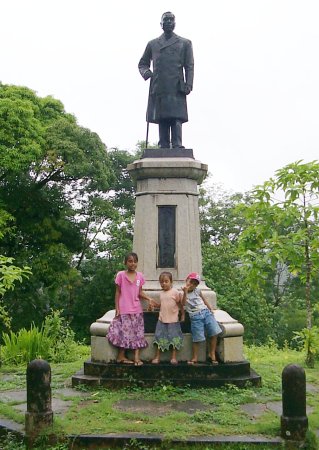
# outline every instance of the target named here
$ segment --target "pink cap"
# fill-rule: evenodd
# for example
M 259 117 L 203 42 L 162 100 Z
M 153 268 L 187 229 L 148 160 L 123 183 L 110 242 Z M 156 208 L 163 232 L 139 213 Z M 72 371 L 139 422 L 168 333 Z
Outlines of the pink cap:
M 187 279 L 195 280 L 198 281 L 199 284 L 201 281 L 200 275 L 198 273 L 194 272 L 191 273 L 187 275 Z

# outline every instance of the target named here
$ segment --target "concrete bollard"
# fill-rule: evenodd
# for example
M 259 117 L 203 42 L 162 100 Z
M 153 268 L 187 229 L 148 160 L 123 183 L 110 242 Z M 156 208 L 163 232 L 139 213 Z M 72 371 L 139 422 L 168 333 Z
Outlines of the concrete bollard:
M 48 427 L 52 426 L 53 422 L 53 414 L 51 400 L 51 369 L 49 364 L 45 360 L 37 359 L 30 362 L 27 367 L 26 378 L 27 376 L 27 411 L 25 415 L 25 427 L 26 435 L 31 446 L 34 441 L 41 430 Z
M 283 439 L 298 441 L 304 440 L 308 427 L 308 419 L 306 413 L 306 380 L 304 368 L 294 364 L 290 364 L 283 369 L 282 376 L 282 396 L 283 410 L 281 418 L 281 435 Z

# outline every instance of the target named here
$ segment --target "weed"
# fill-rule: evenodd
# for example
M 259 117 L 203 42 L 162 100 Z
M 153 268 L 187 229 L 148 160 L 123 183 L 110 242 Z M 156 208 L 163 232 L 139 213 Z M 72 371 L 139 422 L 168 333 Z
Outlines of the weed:
M 25 450 L 25 445 L 22 441 L 22 440 L 17 438 L 14 434 L 10 433 L 9 433 L 4 436 L 0 438 L 0 446 L 1 450 Z

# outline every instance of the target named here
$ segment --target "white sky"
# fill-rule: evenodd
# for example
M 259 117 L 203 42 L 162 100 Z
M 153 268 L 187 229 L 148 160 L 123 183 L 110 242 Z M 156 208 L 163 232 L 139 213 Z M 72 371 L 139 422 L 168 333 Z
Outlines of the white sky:
M 222 183 L 227 190 L 245 191 L 271 177 L 276 169 L 299 159 L 311 161 L 319 157 L 319 0 L 212 0 L 205 2 L 185 0 L 158 1 L 144 0 L 0 0 L 0 79 L 3 83 L 24 85 L 35 90 L 41 96 L 51 95 L 63 102 L 67 111 L 75 114 L 80 124 L 98 133 L 107 146 L 130 150 L 135 148 L 136 141 L 145 139 L 146 129 L 145 115 L 148 91 L 148 85 L 139 74 L 137 65 L 147 42 L 161 34 L 160 19 L 162 13 L 170 9 L 176 16 L 176 33 L 193 41 L 195 65 L 194 89 L 188 98 L 189 122 L 183 126 L 183 144 L 188 148 L 193 148 L 196 159 L 208 164 L 213 182 Z M 157 125 L 150 124 L 150 143 L 158 140 Z

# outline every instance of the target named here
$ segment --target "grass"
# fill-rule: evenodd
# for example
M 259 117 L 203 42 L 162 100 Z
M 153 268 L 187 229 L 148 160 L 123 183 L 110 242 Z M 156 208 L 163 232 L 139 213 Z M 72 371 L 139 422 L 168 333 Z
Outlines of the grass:
M 280 418 L 273 412 L 268 410 L 252 420 L 239 406 L 246 403 L 265 403 L 273 401 L 281 401 L 281 372 L 287 364 L 294 363 L 304 366 L 304 355 L 300 352 L 288 349 L 279 350 L 273 345 L 261 347 L 250 347 L 245 349 L 245 354 L 251 365 L 262 377 L 262 388 L 248 386 L 244 389 L 228 386 L 222 389 L 204 389 L 174 388 L 168 384 L 160 385 L 155 388 L 147 389 L 138 388 L 133 385 L 129 388 L 118 390 L 81 388 L 77 397 L 72 398 L 73 404 L 64 417 L 55 416 L 56 427 L 62 435 L 66 434 L 121 433 L 134 432 L 148 434 L 152 433 L 164 435 L 168 439 L 180 438 L 184 439 L 189 436 L 230 435 L 263 435 L 271 437 L 279 436 L 280 430 Z M 183 412 L 171 412 L 161 416 L 153 416 L 144 412 L 124 412 L 116 409 L 116 403 L 122 399 L 141 400 L 152 400 L 157 402 L 197 400 L 208 406 L 206 410 L 190 415 Z M 307 394 L 307 404 L 314 409 L 308 417 L 310 430 L 317 430 L 319 426 L 319 365 L 318 361 L 313 369 L 305 368 L 307 380 L 318 390 Z M 57 388 L 70 385 L 70 378 L 82 365 L 88 355 L 83 353 L 81 359 L 75 362 L 52 364 L 52 387 Z M 0 372 L 0 392 L 9 389 L 21 389 L 25 387 L 25 368 L 1 367 Z M 0 416 L 13 419 L 19 422 L 24 421 L 24 415 L 16 412 L 13 406 L 0 401 Z M 239 445 L 227 448 L 239 450 Z

